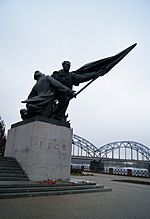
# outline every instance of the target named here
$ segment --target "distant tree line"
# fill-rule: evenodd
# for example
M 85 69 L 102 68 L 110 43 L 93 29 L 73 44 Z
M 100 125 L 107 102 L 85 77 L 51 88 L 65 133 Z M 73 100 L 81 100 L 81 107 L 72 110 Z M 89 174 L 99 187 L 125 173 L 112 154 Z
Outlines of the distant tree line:
M 6 141 L 5 126 L 4 122 L 0 116 L 0 156 L 3 156 L 4 154 L 5 147 Z

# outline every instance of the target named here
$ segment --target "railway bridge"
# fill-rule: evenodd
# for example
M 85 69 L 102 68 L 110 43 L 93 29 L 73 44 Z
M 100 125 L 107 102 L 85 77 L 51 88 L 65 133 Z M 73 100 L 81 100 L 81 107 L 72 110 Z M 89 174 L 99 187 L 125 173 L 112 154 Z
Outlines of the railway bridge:
M 140 143 L 133 141 L 118 141 L 110 143 L 107 144 L 99 147 L 97 147 L 93 144 L 87 140 L 79 136 L 74 134 L 72 140 L 72 164 L 81 165 L 89 165 L 91 161 L 95 160 L 96 161 L 101 161 L 104 163 L 104 167 L 107 168 L 113 167 L 116 168 L 137 168 L 150 169 L 150 148 Z

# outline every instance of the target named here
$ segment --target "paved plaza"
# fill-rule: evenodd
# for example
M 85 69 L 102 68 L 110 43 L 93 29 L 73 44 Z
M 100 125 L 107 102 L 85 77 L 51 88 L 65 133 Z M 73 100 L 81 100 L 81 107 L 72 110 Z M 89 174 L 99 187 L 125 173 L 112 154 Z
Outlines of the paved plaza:
M 26 198 L 4 199 L 0 199 L 0 219 L 129 219 L 150 219 L 150 186 L 144 185 L 125 183 L 110 181 L 116 179 L 134 179 L 150 181 L 150 179 L 135 178 L 119 176 L 110 175 L 94 174 L 94 176 L 84 176 L 76 177 L 74 178 L 96 181 L 96 182 L 112 188 L 112 192 L 102 192 L 96 193 L 78 194 L 57 196 L 37 197 Z

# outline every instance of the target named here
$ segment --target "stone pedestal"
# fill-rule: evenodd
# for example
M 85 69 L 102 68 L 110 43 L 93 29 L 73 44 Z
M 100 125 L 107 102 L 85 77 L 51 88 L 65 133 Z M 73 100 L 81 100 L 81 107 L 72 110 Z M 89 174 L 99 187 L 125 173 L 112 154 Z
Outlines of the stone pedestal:
M 72 149 L 72 130 L 68 127 L 64 127 L 63 125 L 53 124 L 48 122 L 42 121 L 38 121 L 34 121 L 26 122 L 19 123 L 13 126 L 8 132 L 5 154 L 6 157 L 15 157 L 17 161 L 18 161 L 30 180 L 36 181 L 50 179 L 55 179 L 68 180 L 70 177 L 71 147 Z

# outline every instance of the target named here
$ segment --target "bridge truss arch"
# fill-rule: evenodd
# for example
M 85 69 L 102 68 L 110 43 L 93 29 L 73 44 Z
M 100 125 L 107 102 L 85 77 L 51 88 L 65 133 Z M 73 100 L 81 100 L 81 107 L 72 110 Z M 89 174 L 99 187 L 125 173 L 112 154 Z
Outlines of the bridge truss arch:
M 99 149 L 90 142 L 83 138 L 79 136 L 74 134 L 72 140 L 72 156 L 76 156 L 80 157 L 84 156 L 89 157 L 96 157 L 98 156 L 97 151 Z
M 72 142 L 72 156 L 84 157 L 101 158 L 106 158 L 132 160 L 145 160 L 150 161 L 150 149 L 144 145 L 137 142 L 131 141 L 119 141 L 107 144 L 98 148 L 90 142 L 83 138 L 77 135 L 73 135 Z
M 138 160 L 150 160 L 150 149 L 144 145 L 137 142 L 131 141 L 117 141 L 119 142 L 115 142 L 107 144 L 99 148 L 99 153 L 98 157 L 103 157 L 107 158 L 110 153 L 113 160 L 115 157 L 115 151 L 118 151 L 118 159 L 121 159 L 121 153 L 122 151 L 124 155 L 122 157 L 123 159 Z M 122 150 L 123 148 L 124 150 L 124 151 Z

